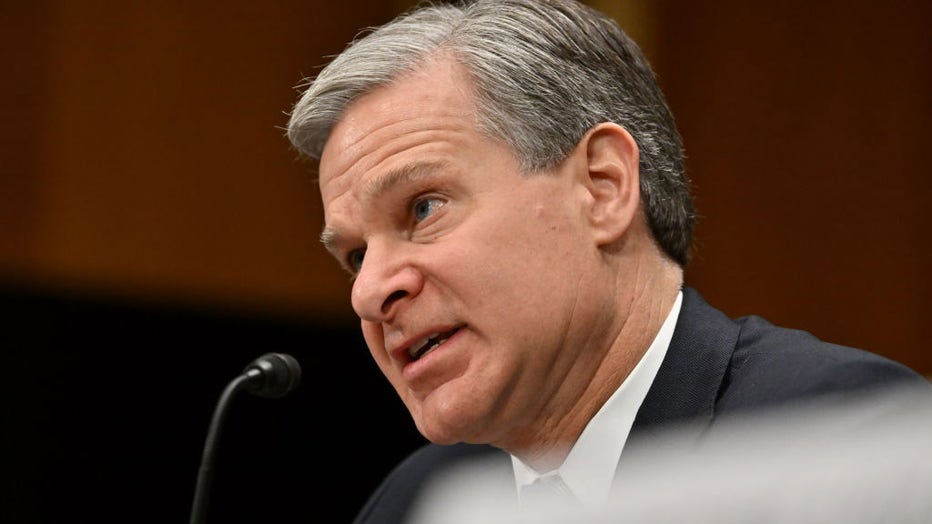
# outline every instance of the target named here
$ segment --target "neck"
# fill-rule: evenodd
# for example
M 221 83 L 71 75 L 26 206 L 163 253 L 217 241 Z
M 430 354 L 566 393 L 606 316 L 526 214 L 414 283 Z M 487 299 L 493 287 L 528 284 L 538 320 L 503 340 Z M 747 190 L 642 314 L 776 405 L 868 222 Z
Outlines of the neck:
M 670 311 L 683 282 L 682 268 L 664 257 L 658 266 L 656 259 L 638 261 L 628 265 L 629 270 L 618 273 L 618 288 L 611 305 L 614 309 L 605 324 L 603 335 L 586 341 L 585 348 L 573 355 L 579 362 L 572 375 L 567 377 L 559 393 L 550 401 L 545 413 L 524 436 L 502 447 L 539 472 L 545 472 L 558 468 L 564 461 L 578 438 L 589 422 L 625 380 L 649 348 Z

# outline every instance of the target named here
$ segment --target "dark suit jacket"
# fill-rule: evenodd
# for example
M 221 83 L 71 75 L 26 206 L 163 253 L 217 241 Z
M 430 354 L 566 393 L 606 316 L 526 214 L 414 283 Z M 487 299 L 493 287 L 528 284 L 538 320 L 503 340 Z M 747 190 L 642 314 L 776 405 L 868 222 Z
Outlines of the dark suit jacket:
M 697 291 L 686 286 L 680 314 L 667 354 L 635 419 L 618 469 L 622 470 L 628 450 L 675 423 L 677 427 L 686 427 L 698 437 L 707 431 L 717 420 L 726 420 L 728 416 L 834 396 L 841 396 L 891 385 L 907 384 L 932 390 L 928 380 L 901 364 L 862 350 L 826 343 L 806 332 L 778 327 L 757 316 L 731 319 L 706 303 Z M 431 477 L 448 468 L 479 459 L 485 460 L 505 486 L 514 489 L 510 462 L 507 453 L 489 446 L 461 444 L 442 446 L 428 444 L 416 451 L 392 471 L 370 498 L 354 522 L 383 524 L 404 522 L 422 490 L 430 485 Z

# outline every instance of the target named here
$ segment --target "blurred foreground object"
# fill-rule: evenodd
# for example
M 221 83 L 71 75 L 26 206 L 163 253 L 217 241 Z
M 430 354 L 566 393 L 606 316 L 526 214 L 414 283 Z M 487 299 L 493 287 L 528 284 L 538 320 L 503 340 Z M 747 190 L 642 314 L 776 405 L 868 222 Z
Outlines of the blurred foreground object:
M 419 524 L 464 524 L 470 522 L 518 523 L 618 522 L 657 523 L 680 522 L 703 523 L 874 523 L 879 522 L 932 523 L 932 401 L 928 392 L 909 389 L 868 396 L 825 399 L 790 408 L 772 409 L 722 421 L 698 437 L 690 427 L 669 427 L 666 431 L 627 445 L 613 492 L 605 506 L 583 508 L 554 506 L 534 511 L 519 511 L 512 498 L 502 493 L 500 484 L 489 478 L 481 461 L 457 470 L 436 485 L 413 521 Z

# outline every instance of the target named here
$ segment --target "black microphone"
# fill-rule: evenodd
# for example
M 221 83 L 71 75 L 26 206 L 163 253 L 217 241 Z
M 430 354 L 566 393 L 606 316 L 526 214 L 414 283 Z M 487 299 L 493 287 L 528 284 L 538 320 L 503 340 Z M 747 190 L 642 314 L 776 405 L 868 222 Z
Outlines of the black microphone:
M 299 385 L 301 377 L 301 367 L 295 358 L 290 355 L 282 353 L 267 353 L 247 365 L 242 374 L 230 381 L 221 394 L 213 414 L 206 438 L 197 480 L 190 519 L 190 524 L 201 524 L 205 522 L 216 444 L 226 416 L 227 408 L 231 399 L 239 390 L 244 389 L 257 396 L 265 398 L 280 398 L 290 393 Z
M 243 388 L 257 396 L 265 398 L 279 398 L 288 394 L 298 386 L 301 378 L 301 367 L 295 358 L 287 354 L 277 353 L 268 353 L 250 363 L 244 370 L 243 374 L 248 377 Z

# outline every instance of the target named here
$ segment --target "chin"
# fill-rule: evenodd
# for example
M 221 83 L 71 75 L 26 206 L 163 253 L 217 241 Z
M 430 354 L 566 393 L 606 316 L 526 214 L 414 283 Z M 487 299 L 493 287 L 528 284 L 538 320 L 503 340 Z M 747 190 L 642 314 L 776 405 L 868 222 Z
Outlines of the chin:
M 465 435 L 460 423 L 455 426 L 448 425 L 436 420 L 427 421 L 422 419 L 415 419 L 416 426 L 421 435 L 434 444 L 445 445 L 454 444 L 463 441 Z
M 476 417 L 464 414 L 462 410 L 451 409 L 431 410 L 421 405 L 420 415 L 414 417 L 418 431 L 430 442 L 441 445 L 448 445 L 463 442 L 471 441 L 475 434 L 476 422 Z
M 429 441 L 434 444 L 441 445 L 451 445 L 463 442 L 463 440 L 450 437 L 451 436 L 446 436 L 442 438 L 438 436 L 421 432 L 422 436 L 423 436 Z

